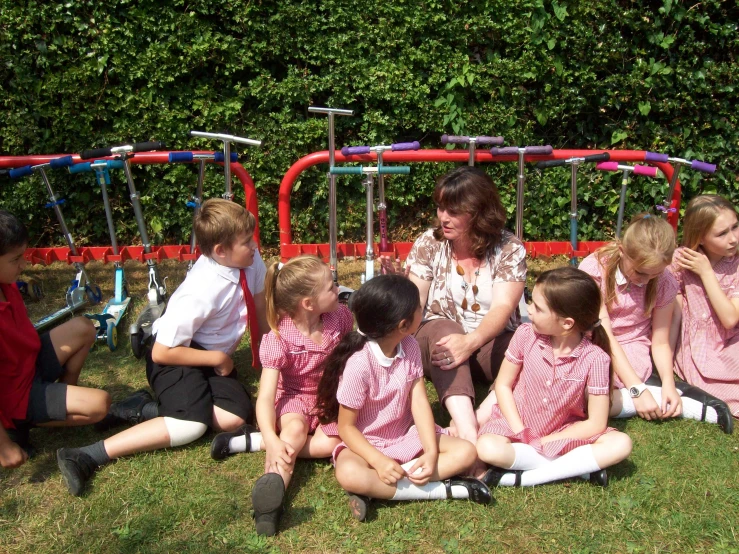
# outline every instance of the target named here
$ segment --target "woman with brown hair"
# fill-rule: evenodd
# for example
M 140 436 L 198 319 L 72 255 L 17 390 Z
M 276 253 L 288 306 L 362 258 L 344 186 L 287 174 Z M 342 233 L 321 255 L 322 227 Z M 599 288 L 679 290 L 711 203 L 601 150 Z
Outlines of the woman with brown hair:
M 434 226 L 417 239 L 407 259 L 406 272 L 419 289 L 421 305 L 425 307 L 424 319 L 415 336 L 421 347 L 424 371 L 435 385 L 441 403 L 449 412 L 458 435 L 474 444 L 477 440 L 478 423 L 474 411 L 475 392 L 472 380 L 491 384 L 495 379 L 511 336 L 520 323 L 519 305 L 527 275 L 525 246 L 512 233 L 504 229 L 506 215 L 495 185 L 487 174 L 475 167 L 460 167 L 441 177 L 436 184 L 433 199 L 437 207 L 437 219 Z M 392 264 L 384 258 L 383 267 L 390 268 Z

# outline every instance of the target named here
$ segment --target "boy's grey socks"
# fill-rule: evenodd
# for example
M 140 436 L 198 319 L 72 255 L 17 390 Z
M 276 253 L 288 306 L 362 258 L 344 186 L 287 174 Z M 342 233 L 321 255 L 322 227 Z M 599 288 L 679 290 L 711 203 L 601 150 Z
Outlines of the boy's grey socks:
M 102 466 L 110 462 L 111 460 L 106 451 L 104 445 L 104 441 L 100 439 L 100 441 L 78 449 L 81 452 L 86 454 L 94 461 L 97 466 Z
M 158 402 L 154 401 L 149 402 L 143 406 L 141 414 L 142 414 L 142 421 L 147 421 L 155 418 L 159 416 L 158 406 Z

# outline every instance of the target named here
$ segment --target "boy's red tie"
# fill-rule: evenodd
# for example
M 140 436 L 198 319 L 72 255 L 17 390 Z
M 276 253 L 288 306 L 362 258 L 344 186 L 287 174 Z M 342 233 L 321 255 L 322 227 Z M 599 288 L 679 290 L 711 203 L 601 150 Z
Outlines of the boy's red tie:
M 252 365 L 255 369 L 259 367 L 259 348 L 260 338 L 259 327 L 254 299 L 250 291 L 247 283 L 245 269 L 240 269 L 240 277 L 239 281 L 243 292 L 247 308 L 247 322 L 251 340 L 252 356 Z

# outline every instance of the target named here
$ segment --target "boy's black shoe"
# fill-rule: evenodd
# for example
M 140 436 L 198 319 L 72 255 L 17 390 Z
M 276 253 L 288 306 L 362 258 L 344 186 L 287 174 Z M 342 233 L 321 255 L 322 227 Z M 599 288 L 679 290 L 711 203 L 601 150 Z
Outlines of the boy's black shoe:
M 255 483 L 252 493 L 252 499 L 257 535 L 272 536 L 276 534 L 282 509 L 282 505 L 285 494 L 285 486 L 282 477 L 276 473 L 268 473 L 261 476 Z
M 370 498 L 363 495 L 348 493 L 347 491 L 349 507 L 353 517 L 360 522 L 365 520 L 367 515 L 370 502 Z
M 62 448 L 57 451 L 57 462 L 66 485 L 70 493 L 75 496 L 81 496 L 84 491 L 85 485 L 96 469 L 97 465 L 91 457 L 78 449 L 72 449 Z
M 452 486 L 462 486 L 466 488 L 468 492 L 468 498 L 472 501 L 481 504 L 492 504 L 493 498 L 490 489 L 483 481 L 470 477 L 454 477 L 456 478 L 447 479 L 442 482 L 446 485 L 447 494 L 447 498 L 452 499 Z
M 102 420 L 94 425 L 95 430 L 99 432 L 103 432 L 108 430 L 113 427 L 125 424 L 135 425 L 144 421 L 142 412 L 145 405 L 154 401 L 150 393 L 146 389 L 142 389 L 135 392 L 125 399 L 121 401 L 112 404 L 108 413 Z
M 245 424 L 235 431 L 233 432 L 223 432 L 216 435 L 211 444 L 211 457 L 215 460 L 222 460 L 232 454 L 229 448 L 229 443 L 231 439 L 244 435 L 246 438 L 246 448 L 245 452 L 250 452 L 250 434 L 258 431 L 253 425 Z

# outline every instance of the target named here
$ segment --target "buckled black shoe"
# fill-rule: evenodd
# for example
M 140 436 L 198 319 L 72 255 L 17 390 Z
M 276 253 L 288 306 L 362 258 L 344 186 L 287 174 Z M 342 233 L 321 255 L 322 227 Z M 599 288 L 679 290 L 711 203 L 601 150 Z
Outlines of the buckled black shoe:
M 75 496 L 81 496 L 84 491 L 86 483 L 98 467 L 91 457 L 78 449 L 70 449 L 62 448 L 57 450 L 57 461 L 61 474 L 70 493 Z
M 257 535 L 272 536 L 276 534 L 282 510 L 282 505 L 285 494 L 285 486 L 282 477 L 276 473 L 268 473 L 261 476 L 255 483 L 252 493 L 252 499 Z
M 231 439 L 236 437 L 245 436 L 246 444 L 245 452 L 250 452 L 250 434 L 258 431 L 253 425 L 245 424 L 235 431 L 231 432 L 223 432 L 216 435 L 211 444 L 211 448 L 210 453 L 213 460 L 222 460 L 233 454 L 229 448 L 229 443 Z
M 608 487 L 608 475 L 606 469 L 602 469 L 595 472 L 591 472 L 590 475 L 589 480 L 591 484 L 602 487 Z
M 489 487 L 494 487 L 498 486 L 503 476 L 509 473 L 515 475 L 515 481 L 514 486 L 521 486 L 521 476 L 523 472 L 519 470 L 504 469 L 493 466 L 491 466 L 486 472 L 480 480 Z
M 123 401 L 112 403 L 108 413 L 102 420 L 94 425 L 95 430 L 99 432 L 103 432 L 108 430 L 113 427 L 125 424 L 134 425 L 143 422 L 143 416 L 142 412 L 145 405 L 155 400 L 146 389 L 142 389 L 133 393 Z
M 726 403 L 718 398 L 695 386 L 683 383 L 678 388 L 682 393 L 682 397 L 693 399 L 703 404 L 701 421 L 705 421 L 708 406 L 712 408 L 717 412 L 717 423 L 724 433 L 729 434 L 733 434 L 734 419 L 730 409 Z
M 452 486 L 462 486 L 466 488 L 468 492 L 468 499 L 479 504 L 489 504 L 493 503 L 493 498 L 490 490 L 487 485 L 480 480 L 470 477 L 454 477 L 456 478 L 447 479 L 443 481 L 445 485 L 448 500 L 452 498 Z
M 370 498 L 366 496 L 347 492 L 349 508 L 353 517 L 357 520 L 361 522 L 365 520 L 368 512 L 370 502 Z

